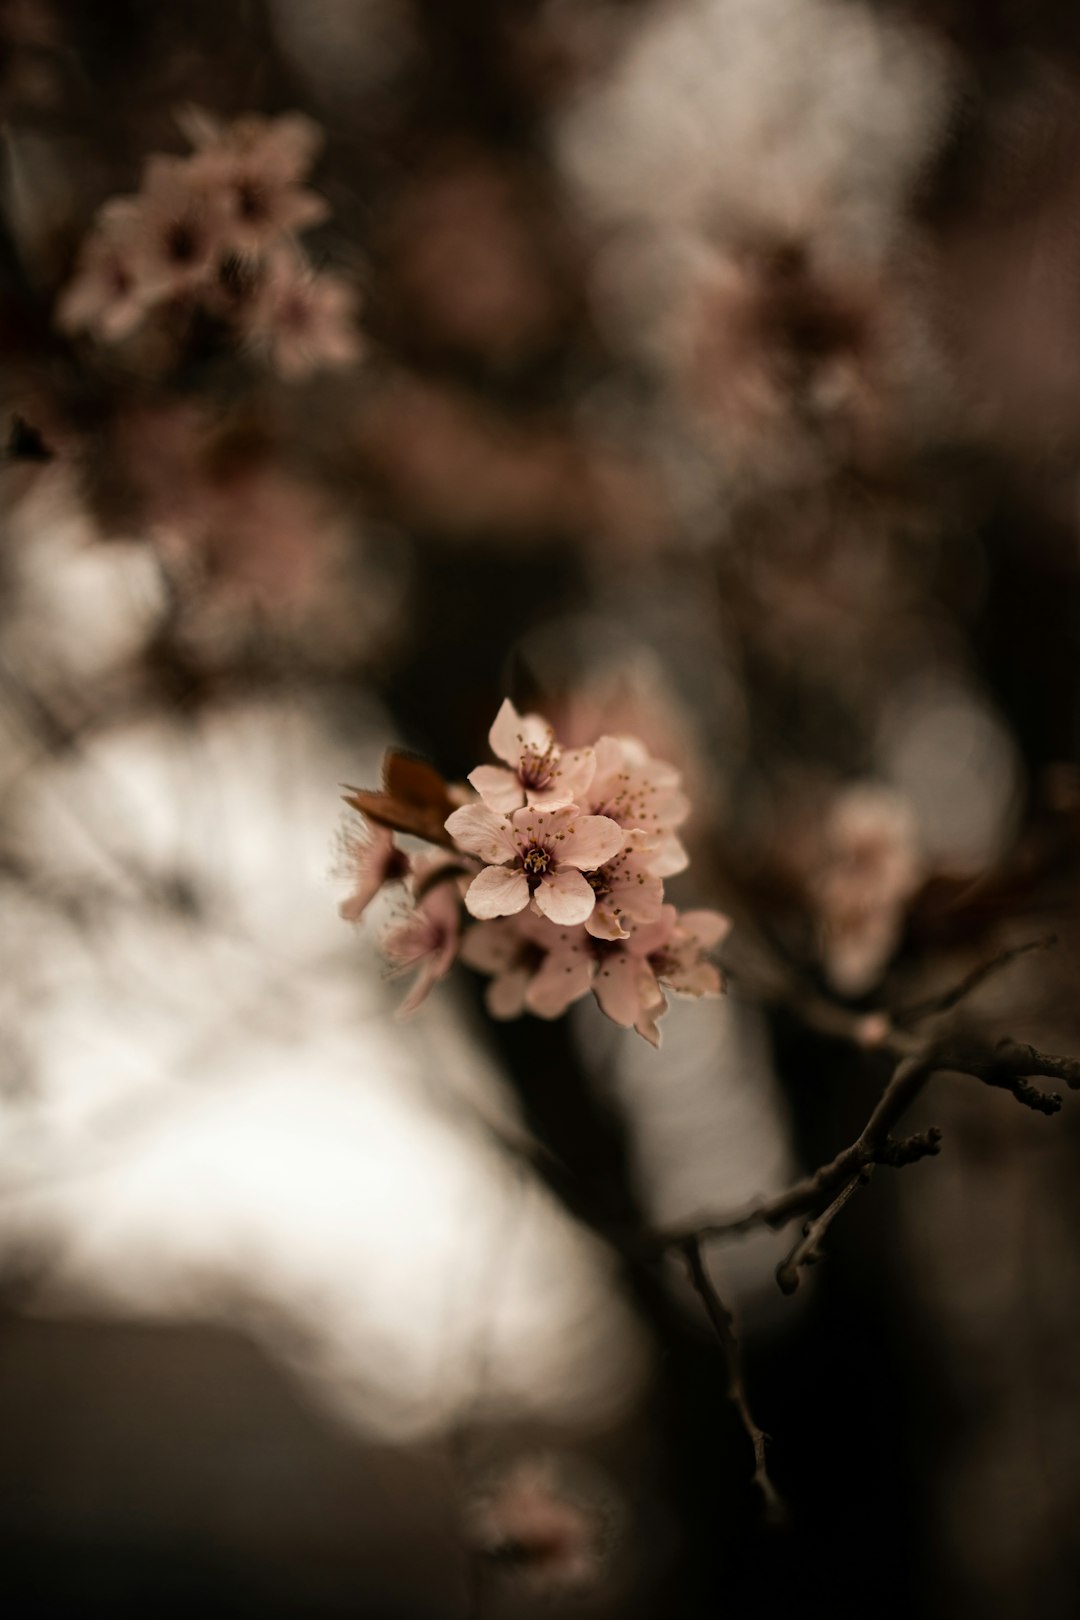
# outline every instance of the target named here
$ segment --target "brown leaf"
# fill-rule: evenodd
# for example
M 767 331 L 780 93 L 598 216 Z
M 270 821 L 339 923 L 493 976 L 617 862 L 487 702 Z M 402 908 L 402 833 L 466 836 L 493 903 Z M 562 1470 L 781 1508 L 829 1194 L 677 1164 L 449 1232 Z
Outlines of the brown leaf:
M 383 771 L 384 791 L 350 788 L 345 800 L 372 821 L 396 831 L 412 835 L 447 848 L 454 848 L 453 841 L 443 824 L 455 807 L 443 778 L 431 765 L 413 756 L 390 750 L 385 757 Z

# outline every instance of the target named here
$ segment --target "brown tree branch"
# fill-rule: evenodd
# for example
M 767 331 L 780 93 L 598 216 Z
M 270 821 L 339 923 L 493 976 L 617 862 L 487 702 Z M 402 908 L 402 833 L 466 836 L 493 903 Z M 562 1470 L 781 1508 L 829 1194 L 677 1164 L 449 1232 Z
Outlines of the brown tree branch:
M 939 1150 L 940 1132 L 933 1128 L 897 1142 L 890 1132 L 935 1073 L 948 1072 L 966 1075 L 1011 1094 L 1024 1106 L 1049 1116 L 1061 1108 L 1062 1097 L 1032 1085 L 1031 1076 L 1060 1078 L 1072 1089 L 1080 1089 L 1080 1060 L 1049 1054 L 1010 1039 L 989 1050 L 972 1042 L 966 1049 L 928 1043 L 922 1054 L 902 1056 L 859 1137 L 829 1162 L 770 1199 L 760 1200 L 726 1216 L 707 1218 L 659 1235 L 659 1247 L 685 1249 L 689 1241 L 737 1234 L 759 1227 L 779 1228 L 802 1214 L 813 1218 L 802 1240 L 778 1269 L 778 1282 L 789 1293 L 797 1284 L 798 1268 L 820 1257 L 819 1239 L 871 1170 L 879 1163 L 896 1169 Z

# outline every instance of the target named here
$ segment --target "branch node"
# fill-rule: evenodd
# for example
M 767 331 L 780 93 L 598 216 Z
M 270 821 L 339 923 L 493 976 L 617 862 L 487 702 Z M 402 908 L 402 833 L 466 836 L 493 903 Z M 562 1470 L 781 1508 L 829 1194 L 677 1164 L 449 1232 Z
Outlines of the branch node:
M 942 1132 L 936 1126 L 902 1139 L 887 1137 L 875 1156 L 875 1162 L 893 1168 L 900 1168 L 928 1156 L 936 1156 L 940 1151 Z

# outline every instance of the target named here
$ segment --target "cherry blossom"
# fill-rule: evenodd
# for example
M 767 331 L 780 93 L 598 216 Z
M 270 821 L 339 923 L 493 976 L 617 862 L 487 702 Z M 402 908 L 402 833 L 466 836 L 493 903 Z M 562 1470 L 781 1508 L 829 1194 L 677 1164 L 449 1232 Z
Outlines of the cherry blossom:
M 270 119 L 250 114 L 224 126 L 199 109 L 189 109 L 180 120 L 198 150 L 189 158 L 157 154 L 146 160 L 139 193 L 110 199 L 103 205 L 81 251 L 74 278 L 58 298 L 56 322 L 66 332 L 87 330 L 102 341 L 116 341 L 134 331 L 153 307 L 179 297 L 192 300 L 253 347 L 264 349 L 283 378 L 295 380 L 323 366 L 344 366 L 359 357 L 360 344 L 353 318 L 358 296 L 341 276 L 313 270 L 295 240 L 296 234 L 327 217 L 326 200 L 300 185 L 321 139 L 318 127 L 300 113 Z
M 593 942 L 583 926 L 568 929 L 549 929 L 547 953 L 533 976 L 526 998 L 526 1008 L 537 1016 L 549 1019 L 561 1017 L 571 1004 L 580 999 L 592 989 L 596 970 L 596 960 Z
M 244 116 L 225 127 L 201 110 L 188 109 L 186 130 L 199 150 L 191 164 L 197 175 L 221 195 L 225 214 L 224 232 L 230 247 L 243 254 L 259 254 L 282 235 L 303 230 L 324 220 L 330 212 L 326 200 L 298 184 L 308 171 L 323 139 L 317 126 L 302 114 L 293 113 L 270 119 L 256 115 Z
M 99 225 L 84 241 L 80 251 L 75 275 L 62 294 L 56 308 L 56 321 L 61 330 L 70 333 L 86 330 L 103 342 L 117 342 L 130 335 L 143 320 L 147 307 L 147 292 L 140 278 L 135 240 L 136 216 L 99 215 Z
M 506 814 L 526 804 L 550 810 L 581 802 L 596 769 L 593 749 L 562 750 L 551 727 L 541 716 L 534 714 L 521 715 L 507 698 L 500 708 L 489 734 L 490 749 L 509 768 L 481 765 L 468 778 L 490 810 Z
M 881 784 L 861 781 L 843 790 L 833 801 L 825 822 L 823 858 L 811 886 L 818 913 L 822 957 L 830 983 L 843 994 L 860 995 L 873 986 L 900 942 L 906 905 L 925 876 L 915 817 L 909 803 Z
M 657 1021 L 667 1007 L 662 987 L 695 997 L 720 995 L 724 984 L 718 968 L 706 959 L 705 953 L 725 936 L 730 926 L 729 920 L 717 912 L 702 910 L 679 914 L 674 906 L 665 905 L 656 923 L 633 930 L 625 941 L 596 942 L 592 948 L 600 960 L 592 987 L 603 1012 L 617 1024 L 634 1028 L 655 1046 L 659 1044 Z
M 659 838 L 639 829 L 632 829 L 627 835 L 622 849 L 609 861 L 596 870 L 586 874 L 595 896 L 595 908 L 584 924 L 589 933 L 598 938 L 612 940 L 626 937 L 629 931 L 623 922 L 649 923 L 658 919 L 663 903 L 663 882 L 653 871 Z
M 485 1004 L 492 1017 L 501 1020 L 517 1019 L 526 1009 L 526 996 L 533 978 L 544 959 L 544 949 L 528 935 L 522 925 L 531 913 L 523 912 L 515 915 L 477 923 L 468 929 L 463 940 L 460 957 L 465 964 L 492 977 L 485 993 Z
M 225 215 L 220 191 L 202 182 L 186 160 L 157 155 L 147 161 L 138 198 L 118 199 L 109 205 L 113 218 L 127 217 L 131 221 L 132 237 L 139 279 L 149 299 L 161 299 L 192 291 L 210 279 L 222 250 Z
M 673 829 L 680 825 L 689 813 L 689 803 L 681 789 L 681 775 L 675 767 L 651 757 L 636 738 L 602 736 L 595 745 L 596 768 L 583 804 L 590 813 L 608 816 L 625 828 L 639 828 L 657 835 L 649 870 L 653 876 L 662 878 L 675 875 L 688 865 L 687 853 Z
M 342 278 L 330 273 L 316 273 L 295 247 L 280 247 L 267 256 L 263 279 L 257 289 L 246 320 L 245 333 L 254 344 L 265 349 L 278 372 L 287 380 L 297 380 L 324 366 L 338 367 L 353 363 L 362 351 L 353 318 L 357 302 L 357 292 Z
M 569 926 L 583 922 L 595 907 L 595 893 L 583 873 L 603 866 L 622 846 L 625 834 L 609 817 L 583 815 L 574 805 L 551 811 L 524 806 L 508 817 L 496 815 L 480 802 L 454 811 L 444 824 L 460 848 L 486 862 L 484 870 L 474 879 L 466 895 L 467 910 L 481 920 L 518 913 L 532 901 L 536 909 L 555 922 Z
M 425 895 L 434 884 L 475 921 L 452 947 L 464 962 L 490 978 L 484 998 L 491 1017 L 510 1020 L 525 1013 L 554 1020 L 592 991 L 605 1015 L 657 1045 L 668 992 L 711 997 L 723 989 L 722 975 L 706 954 L 728 929 L 727 918 L 708 910 L 679 912 L 664 900 L 664 877 L 687 863 L 674 829 L 689 812 L 677 769 L 651 756 L 636 738 L 604 736 L 592 747 L 564 752 L 541 715 L 521 715 L 507 699 L 489 733 L 491 745 L 504 767 L 480 767 L 468 778 L 479 795 L 454 808 L 442 824 L 449 837 L 437 856 L 413 858 L 409 878 L 414 895 Z M 414 919 L 390 939 L 397 958 L 428 964 L 408 1006 L 421 1000 L 431 977 L 445 973 L 450 940 Z M 353 859 L 355 892 L 342 908 L 343 915 L 359 916 L 399 857 L 388 834 L 377 832 Z M 442 804 L 456 803 L 456 795 L 443 783 Z M 393 795 L 383 794 L 384 807 L 392 812 Z M 573 802 L 551 804 L 572 790 Z M 450 877 L 438 873 L 449 862 Z
M 466 1528 L 469 1541 L 507 1571 L 513 1571 L 537 1592 L 547 1594 L 579 1592 L 596 1580 L 603 1566 L 608 1536 L 606 1518 L 593 1490 L 585 1490 L 554 1463 L 554 1459 L 540 1455 L 523 1457 L 471 1504 Z
M 373 824 L 361 833 L 353 830 L 344 839 L 344 863 L 354 885 L 352 893 L 339 906 L 339 915 L 346 921 L 355 922 L 359 920 L 374 897 L 385 884 L 404 879 L 410 871 L 410 860 L 407 854 L 398 848 L 389 829 Z
M 410 915 L 387 931 L 382 940 L 382 948 L 399 971 L 419 969 L 412 987 L 399 1009 L 399 1016 L 406 1016 L 418 1008 L 434 985 L 448 973 L 457 955 L 460 933 L 460 909 L 457 895 L 452 884 L 444 882 L 435 885 L 418 901 Z

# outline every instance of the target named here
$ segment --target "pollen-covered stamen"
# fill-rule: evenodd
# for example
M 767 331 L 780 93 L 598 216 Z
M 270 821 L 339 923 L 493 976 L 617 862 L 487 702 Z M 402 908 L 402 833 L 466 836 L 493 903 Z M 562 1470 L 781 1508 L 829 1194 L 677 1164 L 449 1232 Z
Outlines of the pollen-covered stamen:
M 551 851 L 544 846 L 534 841 L 521 853 L 521 864 L 531 884 L 540 880 L 548 871 L 552 862 Z
M 624 881 L 624 875 L 629 862 L 630 850 L 624 849 L 618 853 L 608 862 L 598 869 L 584 874 L 599 902 L 610 897 L 614 889 Z
M 534 744 L 523 744 L 519 764 L 518 773 L 523 786 L 534 791 L 540 791 L 549 786 L 557 772 L 556 768 L 561 752 L 551 737 L 546 748 L 542 751 Z

